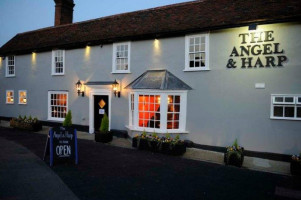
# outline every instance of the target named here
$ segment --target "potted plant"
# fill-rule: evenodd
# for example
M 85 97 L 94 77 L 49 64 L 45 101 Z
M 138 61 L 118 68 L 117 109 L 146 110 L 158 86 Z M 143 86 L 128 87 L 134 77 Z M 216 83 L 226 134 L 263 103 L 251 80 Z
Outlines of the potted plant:
M 171 151 L 172 155 L 183 155 L 186 151 L 186 147 L 184 141 L 180 140 L 180 138 L 178 134 L 173 141 L 171 143 Z
M 165 136 L 166 137 L 162 137 L 159 145 L 159 151 L 162 153 L 167 154 L 171 154 L 171 143 L 173 140 L 168 132 Z
M 140 150 L 147 150 L 149 149 L 148 144 L 147 135 L 145 130 L 144 130 L 138 139 L 138 143 L 137 143 L 139 151 Z
M 12 118 L 10 121 L 10 125 L 11 127 L 25 130 L 34 131 L 40 131 L 42 129 L 42 125 L 40 121 L 36 118 L 33 119 L 30 115 L 28 118 L 25 116 L 23 117 L 19 115 L 19 117 L 17 118 Z
M 293 155 L 291 158 L 290 164 L 290 168 L 291 174 L 297 176 L 301 176 L 301 153 L 298 155 Z
M 132 139 L 132 147 L 135 147 L 136 148 L 138 144 L 137 145 L 139 137 L 139 136 L 137 133 Z
M 227 150 L 225 154 L 224 155 L 224 161 L 226 165 L 231 165 L 239 167 L 241 167 L 243 163 L 244 157 L 244 148 L 239 146 L 237 142 L 237 140 L 236 138 L 232 146 L 227 147 Z
M 157 152 L 159 148 L 159 144 L 158 146 L 160 139 L 157 134 L 157 133 L 154 132 L 153 134 L 148 137 L 148 145 L 150 150 L 154 152 Z
M 66 127 L 71 127 L 72 125 L 72 113 L 70 109 L 67 113 L 67 114 L 63 122 L 63 126 Z
M 95 131 L 95 141 L 97 142 L 101 142 L 106 143 L 112 141 L 113 137 L 112 133 L 113 132 L 109 131 L 109 121 L 108 117 L 105 113 L 102 119 L 101 124 L 99 131 Z

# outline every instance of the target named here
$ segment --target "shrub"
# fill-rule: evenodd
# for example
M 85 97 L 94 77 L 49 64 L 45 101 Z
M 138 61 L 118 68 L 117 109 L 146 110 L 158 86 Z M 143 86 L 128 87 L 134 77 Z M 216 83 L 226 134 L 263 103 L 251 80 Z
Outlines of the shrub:
M 67 114 L 63 123 L 63 126 L 69 127 L 72 126 L 72 114 L 70 109 Z
M 28 120 L 26 116 L 23 117 L 19 115 L 19 117 L 17 118 L 12 118 L 10 121 L 10 125 L 11 127 L 20 129 L 34 131 L 38 131 L 42 129 L 42 125 L 41 122 L 39 122 L 37 118 L 32 119 L 31 115 L 30 117 L 29 115 Z
M 105 114 L 107 113 L 105 113 L 101 121 L 101 125 L 99 131 L 100 129 L 100 133 L 101 132 L 107 133 L 109 130 L 109 120 L 107 115 Z
M 227 151 L 226 152 L 224 155 L 224 161 L 226 165 L 233 165 L 239 167 L 241 167 L 244 159 L 244 148 L 239 146 L 236 138 L 234 142 L 232 145 L 232 146 L 227 147 Z

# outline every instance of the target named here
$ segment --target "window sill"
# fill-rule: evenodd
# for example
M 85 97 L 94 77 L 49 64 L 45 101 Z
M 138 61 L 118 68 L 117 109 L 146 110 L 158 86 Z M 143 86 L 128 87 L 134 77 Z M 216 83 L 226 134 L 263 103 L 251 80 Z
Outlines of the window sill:
M 25 103 L 17 103 L 20 105 L 28 105 Z
M 277 117 L 270 117 L 271 120 L 282 120 L 295 121 L 301 121 L 301 118 L 291 118 Z
M 110 72 L 113 74 L 131 74 L 131 72 L 118 72 L 114 71 L 116 72 Z
M 188 131 L 174 130 L 166 129 L 168 130 L 155 130 L 156 133 L 165 134 L 169 133 L 170 134 L 186 134 L 190 133 Z M 154 133 L 154 129 L 149 128 L 148 130 L 148 128 L 142 129 L 136 127 L 130 126 L 126 125 L 128 126 L 124 126 L 128 129 L 132 131 L 137 131 L 142 132 L 144 131 L 148 133 L 152 133 L 150 134 Z
M 8 103 L 6 102 L 7 105 L 14 105 L 14 103 Z
M 9 78 L 17 77 L 14 75 L 7 75 L 4 77 Z
M 58 119 L 54 118 L 48 118 L 47 121 L 58 122 L 63 122 L 65 118 L 61 119 L 57 118 Z
M 66 74 L 50 74 L 53 76 L 64 76 Z
M 185 69 L 182 71 L 186 72 L 190 72 L 203 71 L 211 71 L 211 70 L 207 68 L 208 69 Z

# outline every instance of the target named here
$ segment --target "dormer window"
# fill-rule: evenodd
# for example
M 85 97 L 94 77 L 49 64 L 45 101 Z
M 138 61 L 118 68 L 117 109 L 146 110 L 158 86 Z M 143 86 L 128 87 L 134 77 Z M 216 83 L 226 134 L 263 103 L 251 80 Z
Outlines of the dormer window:
M 6 68 L 6 77 L 14 77 L 15 75 L 15 56 L 9 56 L 7 57 Z
M 52 75 L 64 75 L 65 71 L 65 50 L 53 50 L 52 53 Z
M 113 44 L 113 62 L 112 73 L 130 73 L 130 42 L 126 42 L 124 43 L 117 43 Z

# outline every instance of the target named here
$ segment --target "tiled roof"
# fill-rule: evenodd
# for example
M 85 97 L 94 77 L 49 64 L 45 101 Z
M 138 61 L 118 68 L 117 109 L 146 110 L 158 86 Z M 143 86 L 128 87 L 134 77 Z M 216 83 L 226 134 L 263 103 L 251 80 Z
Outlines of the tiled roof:
M 116 15 L 72 24 L 46 28 L 34 31 L 18 34 L 4 45 L 0 48 L 0 55 L 11 54 L 11 53 L 18 54 L 27 53 L 33 51 L 41 51 L 50 50 L 53 48 L 72 48 L 83 47 L 89 43 L 93 45 L 111 43 L 117 41 L 147 39 L 165 37 L 179 35 L 183 35 L 189 33 L 247 25 L 253 22 L 262 23 L 270 23 L 292 21 L 301 21 L 301 5 L 300 0 L 200 0 L 183 3 Z
M 184 82 L 182 80 L 175 76 L 167 70 L 148 70 L 132 82 L 127 86 L 126 85 L 125 89 L 145 89 L 166 90 L 190 90 L 193 89 Z

